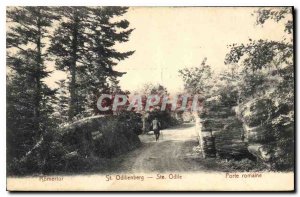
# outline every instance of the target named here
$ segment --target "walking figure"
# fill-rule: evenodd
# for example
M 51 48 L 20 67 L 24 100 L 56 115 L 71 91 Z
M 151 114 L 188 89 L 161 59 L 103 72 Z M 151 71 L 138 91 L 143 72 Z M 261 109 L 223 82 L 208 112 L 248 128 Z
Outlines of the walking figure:
M 154 132 L 156 141 L 158 141 L 160 135 L 160 131 L 161 125 L 157 118 L 156 118 L 152 121 L 151 125 Z

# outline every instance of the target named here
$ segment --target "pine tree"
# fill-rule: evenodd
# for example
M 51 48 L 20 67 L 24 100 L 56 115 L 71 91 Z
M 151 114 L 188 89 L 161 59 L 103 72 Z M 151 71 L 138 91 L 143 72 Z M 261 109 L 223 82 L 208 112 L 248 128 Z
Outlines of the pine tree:
M 129 23 L 126 19 L 112 23 L 111 19 L 115 17 L 121 16 L 126 12 L 128 8 L 118 7 L 101 7 L 97 8 L 77 7 L 64 7 L 61 11 L 63 18 L 57 30 L 55 31 L 51 46 L 49 50 L 56 58 L 56 64 L 58 69 L 69 72 L 70 83 L 69 87 L 70 95 L 69 120 L 71 120 L 76 116 L 84 115 L 87 111 L 89 116 L 91 109 L 95 109 L 97 98 L 101 93 L 107 93 L 111 92 L 109 78 L 113 78 L 115 82 L 117 77 L 119 77 L 126 73 L 114 71 L 113 66 L 117 65 L 119 61 L 123 60 L 133 54 L 135 51 L 123 52 L 119 52 L 114 49 L 115 44 L 128 41 L 129 36 L 134 29 L 128 29 Z
M 8 140 L 8 150 L 11 158 L 19 158 L 32 148 L 34 144 L 42 138 L 45 132 L 50 129 L 49 122 L 49 118 L 53 110 L 50 103 L 53 99 L 55 92 L 46 85 L 43 80 L 49 76 L 50 72 L 46 70 L 45 61 L 49 59 L 45 51 L 45 40 L 49 35 L 48 29 L 52 24 L 52 22 L 58 18 L 49 7 L 15 7 L 8 8 L 7 15 L 8 24 L 7 43 L 7 62 L 8 68 L 7 91 L 7 118 Z
M 88 86 L 82 87 L 88 90 L 88 94 L 93 96 L 90 108 L 96 105 L 97 98 L 103 93 L 123 93 L 119 86 L 118 77 L 120 77 L 127 72 L 118 72 L 113 69 L 118 63 L 132 55 L 135 51 L 120 52 L 113 48 L 118 43 L 127 42 L 131 33 L 134 29 L 129 28 L 129 22 L 126 20 L 113 20 L 111 19 L 119 18 L 128 11 L 128 7 L 99 7 L 90 9 L 89 30 L 88 48 L 90 52 L 86 55 L 90 63 L 89 68 L 89 72 L 84 72 L 85 81 L 89 81 Z
M 68 91 L 67 87 L 68 85 L 66 81 L 67 80 L 60 80 L 55 83 L 57 84 L 59 88 L 57 91 L 56 96 L 57 94 L 57 99 L 55 107 L 55 112 L 56 110 L 57 116 L 55 117 L 57 117 L 60 123 L 66 122 L 68 120 L 68 116 L 69 102 Z
M 79 86 L 77 82 L 78 78 L 78 72 L 81 70 L 85 70 L 86 64 L 85 60 L 85 56 L 86 50 L 84 45 L 87 39 L 86 30 L 86 21 L 88 17 L 88 9 L 85 7 L 62 7 L 56 10 L 59 12 L 62 17 L 59 26 L 55 31 L 53 36 L 51 39 L 51 45 L 49 49 L 50 53 L 55 56 L 57 69 L 65 71 L 69 74 L 69 80 L 70 104 L 68 116 L 70 121 L 75 116 L 80 113 L 80 105 L 78 102 L 78 86 Z

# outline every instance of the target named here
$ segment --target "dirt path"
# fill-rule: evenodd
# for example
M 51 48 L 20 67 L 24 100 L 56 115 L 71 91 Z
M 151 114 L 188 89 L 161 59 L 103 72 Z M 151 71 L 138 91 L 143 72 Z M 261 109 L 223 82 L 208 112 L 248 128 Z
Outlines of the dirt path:
M 154 172 L 177 171 L 207 171 L 216 170 L 217 164 L 213 161 L 207 160 L 202 159 L 200 154 L 193 150 L 198 144 L 196 135 L 195 126 L 192 122 L 188 124 L 184 124 L 178 127 L 169 129 L 163 130 L 161 132 L 160 140 L 156 143 L 154 135 L 141 135 L 140 138 L 142 142 L 142 147 L 127 154 L 122 156 L 122 158 L 119 158 L 119 164 L 115 166 L 115 170 L 125 172 Z

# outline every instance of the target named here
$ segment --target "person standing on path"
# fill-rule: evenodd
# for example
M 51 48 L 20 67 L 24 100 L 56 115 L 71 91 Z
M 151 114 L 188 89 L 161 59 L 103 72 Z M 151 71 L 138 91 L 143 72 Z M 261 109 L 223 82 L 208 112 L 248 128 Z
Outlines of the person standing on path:
M 154 117 L 154 121 L 153 119 L 151 125 L 154 132 L 156 141 L 160 140 L 159 139 L 160 133 L 161 124 L 156 117 L 155 119 Z

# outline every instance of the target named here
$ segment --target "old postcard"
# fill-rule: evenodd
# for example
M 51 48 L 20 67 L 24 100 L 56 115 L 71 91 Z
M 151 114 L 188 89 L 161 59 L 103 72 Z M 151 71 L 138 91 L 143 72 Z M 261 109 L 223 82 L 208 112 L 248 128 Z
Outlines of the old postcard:
M 7 70 L 6 74 L 7 160 L 7 190 L 12 191 L 294 191 L 295 105 L 294 40 L 293 7 L 91 7 L 79 6 L 53 7 L 11 7 L 6 7 L 6 32 Z

